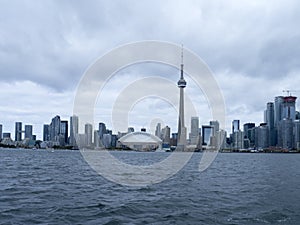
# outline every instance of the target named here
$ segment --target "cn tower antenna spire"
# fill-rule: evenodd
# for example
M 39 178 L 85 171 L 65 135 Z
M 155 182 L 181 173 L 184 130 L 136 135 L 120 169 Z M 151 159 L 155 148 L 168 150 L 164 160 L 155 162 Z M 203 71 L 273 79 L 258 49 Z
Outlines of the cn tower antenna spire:
M 184 67 L 183 60 L 183 43 L 181 46 L 181 79 L 185 79 L 183 77 L 183 65 Z

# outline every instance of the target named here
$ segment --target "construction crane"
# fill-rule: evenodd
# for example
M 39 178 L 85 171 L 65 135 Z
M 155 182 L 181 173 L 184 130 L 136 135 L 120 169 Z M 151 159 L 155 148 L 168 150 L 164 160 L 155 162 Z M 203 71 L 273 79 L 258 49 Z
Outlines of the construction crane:
M 286 92 L 287 94 L 287 96 L 291 96 L 291 93 L 294 92 L 300 92 L 300 90 L 284 90 L 281 92 Z

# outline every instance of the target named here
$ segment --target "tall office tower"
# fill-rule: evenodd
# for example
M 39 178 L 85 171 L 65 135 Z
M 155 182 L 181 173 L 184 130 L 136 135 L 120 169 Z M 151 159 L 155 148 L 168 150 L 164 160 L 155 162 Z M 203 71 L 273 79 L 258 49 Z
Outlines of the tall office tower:
M 275 131 L 274 114 L 275 114 L 274 107 L 274 103 L 270 102 L 268 104 L 267 102 L 266 117 L 266 121 L 268 128 L 268 135 L 269 139 L 268 142 L 268 146 L 275 146 L 276 144 L 276 135 Z
M 162 139 L 163 143 L 170 144 L 170 136 L 171 132 L 169 131 L 171 131 L 169 126 L 167 126 L 163 128 L 162 131 Z
M 191 131 L 189 139 L 190 139 L 190 144 L 193 145 L 197 145 L 199 140 L 199 117 L 191 117 Z
M 276 98 L 275 96 L 274 112 L 274 123 L 275 127 L 278 127 L 279 123 L 283 118 L 282 116 L 283 106 L 284 97 L 282 96 L 277 96 Z
M 52 120 L 50 124 L 50 141 L 57 142 L 59 141 L 60 129 L 61 123 L 60 116 L 56 115 Z
M 92 137 L 93 129 L 92 124 L 87 123 L 86 125 L 85 123 L 85 130 L 86 140 L 87 138 L 86 143 L 89 148 L 90 147 L 92 146 Z
M 300 150 L 300 120 L 295 120 L 294 123 L 294 145 L 295 149 Z
M 74 115 L 70 117 L 70 145 L 75 146 L 76 146 L 76 136 L 78 135 L 79 125 L 79 121 L 78 116 Z
M 216 134 L 219 130 L 219 122 L 217 121 L 210 121 L 210 127 L 211 125 L 214 129 L 212 130 L 214 131 L 213 136 L 216 136 Z
M 177 83 L 178 86 L 180 90 L 179 112 L 178 127 L 178 131 L 177 144 L 178 150 L 182 150 L 183 151 L 186 145 L 186 129 L 184 121 L 184 89 L 186 86 L 186 82 L 183 75 L 183 50 L 182 48 L 181 58 L 182 62 L 181 63 L 181 75 L 179 80 Z
M 237 150 L 243 149 L 244 147 L 244 133 L 240 130 L 236 131 L 233 134 L 233 148 Z
M 292 120 L 293 122 L 295 119 L 296 112 L 295 108 L 295 104 L 297 97 L 291 96 L 288 96 L 284 97 L 282 106 L 283 106 L 282 116 L 283 118 L 281 119 L 287 118 Z
M 233 120 L 232 123 L 232 135 L 235 131 L 236 132 L 240 130 L 240 121 L 238 120 Z
M 293 124 L 294 126 L 292 119 L 288 118 L 284 118 L 280 123 L 281 123 L 281 133 L 280 131 L 282 144 L 281 146 L 285 149 L 292 149 L 294 147 L 293 138 Z
M 43 141 L 49 141 L 50 139 L 50 126 L 48 124 L 44 124 L 43 127 Z
M 207 125 L 202 125 L 202 145 L 207 146 L 211 145 L 212 144 L 211 141 L 211 137 L 213 137 L 214 129 L 214 127 Z
M 249 140 L 249 146 L 247 147 L 253 147 L 255 143 L 255 139 L 254 130 L 253 128 L 255 128 L 255 123 L 247 123 L 243 125 L 244 137 L 244 139 Z
M 161 129 L 161 123 L 157 123 L 155 132 L 155 136 L 159 137 L 160 139 L 161 137 L 162 132 Z
M 100 145 L 99 133 L 98 130 L 94 130 L 94 145 L 95 147 L 99 147 Z
M 265 148 L 269 147 L 269 140 L 268 127 L 266 123 L 261 123 L 259 127 L 257 127 L 256 132 L 257 132 L 256 136 L 257 140 L 257 142 L 256 146 L 259 148 Z
M 15 141 L 21 141 L 22 139 L 22 122 L 16 122 L 15 125 Z
M 104 134 L 106 134 L 107 133 L 106 126 L 104 123 L 99 123 L 99 131 L 98 135 L 99 133 L 99 138 L 102 139 Z
M 25 125 L 25 138 L 27 138 L 31 140 L 34 138 L 32 138 L 33 134 L 32 135 L 33 131 L 32 133 L 33 128 L 32 125 Z
M 227 134 L 226 131 L 222 130 L 220 130 L 216 132 L 216 137 L 217 143 L 216 145 L 217 149 L 222 150 L 226 148 L 226 138 Z
M 244 137 L 250 139 L 251 135 L 251 129 L 255 127 L 255 123 L 246 123 L 243 125 Z
M 0 141 L 2 138 L 3 127 L 2 124 L 0 124 Z
M 64 144 L 68 144 L 68 121 L 61 121 L 60 132 L 61 135 L 63 136 Z

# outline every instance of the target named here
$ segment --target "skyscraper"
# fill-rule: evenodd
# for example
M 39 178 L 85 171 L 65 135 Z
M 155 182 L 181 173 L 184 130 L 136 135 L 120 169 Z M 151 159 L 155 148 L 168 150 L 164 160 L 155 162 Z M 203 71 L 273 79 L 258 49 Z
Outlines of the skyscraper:
M 294 135 L 295 133 L 294 137 L 295 135 L 294 141 L 294 145 L 295 149 L 300 150 L 300 120 L 296 120 L 295 122 L 294 120 Z
M 25 138 L 27 138 L 31 140 L 32 140 L 32 135 L 33 137 L 32 132 L 33 128 L 32 125 L 25 125 Z
M 291 118 L 285 118 L 280 122 L 281 124 L 281 131 L 282 147 L 285 149 L 289 149 L 289 150 L 293 148 L 294 147 L 293 136 L 293 126 L 294 126 L 293 122 Z
M 291 119 L 293 122 L 295 119 L 296 112 L 295 108 L 295 104 L 297 97 L 291 96 L 287 96 L 283 98 L 283 109 L 282 113 L 283 119 L 286 118 Z
M 68 121 L 61 121 L 60 132 L 61 135 L 63 136 L 64 144 L 67 144 L 68 142 Z
M 58 142 L 59 141 L 60 129 L 61 123 L 60 116 L 56 115 L 52 120 L 49 127 L 50 133 L 50 141 L 54 142 Z
M 275 97 L 274 114 L 274 123 L 275 127 L 278 127 L 279 123 L 283 118 L 282 119 L 283 103 L 284 97 L 282 96 L 279 96 Z
M 266 117 L 266 121 L 268 128 L 268 146 L 275 146 L 276 144 L 275 130 L 274 117 L 274 103 L 270 102 L 268 104 L 267 102 Z
M 179 150 L 184 150 L 186 143 L 186 129 L 184 121 L 184 89 L 186 86 L 186 82 L 183 75 L 183 50 L 182 48 L 181 61 L 182 59 L 181 66 L 181 75 L 179 80 L 177 84 L 180 90 L 179 112 L 178 127 L 177 148 L 178 147 Z
M 21 141 L 22 139 L 22 122 L 16 122 L 15 125 L 15 141 Z
M 92 137 L 93 129 L 92 124 L 87 123 L 86 125 L 85 123 L 85 130 L 86 140 L 87 138 L 86 143 L 86 145 L 89 147 L 93 146 L 92 145 Z
M 255 133 L 254 129 L 255 127 L 255 123 L 247 123 L 243 125 L 244 129 L 243 127 L 244 135 L 244 139 L 249 140 L 249 147 L 253 147 L 255 143 Z
M 76 137 L 78 133 L 79 127 L 79 121 L 78 116 L 74 115 L 70 117 L 70 145 L 75 146 L 76 146 Z
M 43 141 L 49 141 L 50 139 L 50 129 L 49 131 L 50 127 L 48 124 L 44 124 L 43 129 Z
M 207 125 L 203 125 L 202 128 L 202 145 L 207 146 L 211 145 L 211 137 L 213 137 L 213 133 L 214 133 L 213 129 L 215 129 L 211 126 Z
M 198 144 L 199 136 L 199 117 L 191 117 L 191 131 L 189 139 L 190 139 L 190 144 L 192 145 L 196 145 Z
M 160 139 L 161 137 L 161 123 L 157 123 L 155 132 L 155 136 L 159 137 Z
M 167 126 L 163 128 L 162 131 L 162 139 L 163 143 L 168 144 L 170 144 L 170 134 L 171 132 L 170 127 Z
M 233 120 L 232 123 L 232 135 L 235 131 L 236 132 L 240 130 L 240 121 L 238 120 Z
M 108 133 L 107 132 L 105 123 L 101 123 L 103 122 L 99 123 L 99 138 L 102 139 L 104 134 Z

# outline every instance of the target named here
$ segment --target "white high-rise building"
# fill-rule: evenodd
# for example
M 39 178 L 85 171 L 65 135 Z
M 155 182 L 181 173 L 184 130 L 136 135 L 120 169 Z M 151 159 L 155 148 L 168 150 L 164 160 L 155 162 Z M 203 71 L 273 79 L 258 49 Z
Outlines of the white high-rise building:
M 192 145 L 197 145 L 199 141 L 199 117 L 191 117 L 191 132 L 189 136 L 191 146 Z
M 86 143 L 87 147 L 91 147 L 92 145 L 92 139 L 93 129 L 92 124 L 87 123 L 86 125 L 85 123 L 85 130 L 86 140 L 87 138 Z
M 79 121 L 78 116 L 74 115 L 70 117 L 70 144 L 73 146 L 77 145 L 76 144 L 76 138 L 78 133 L 79 125 Z
M 160 138 L 162 137 L 161 124 L 162 123 L 157 123 L 155 132 L 155 136 L 156 136 Z

